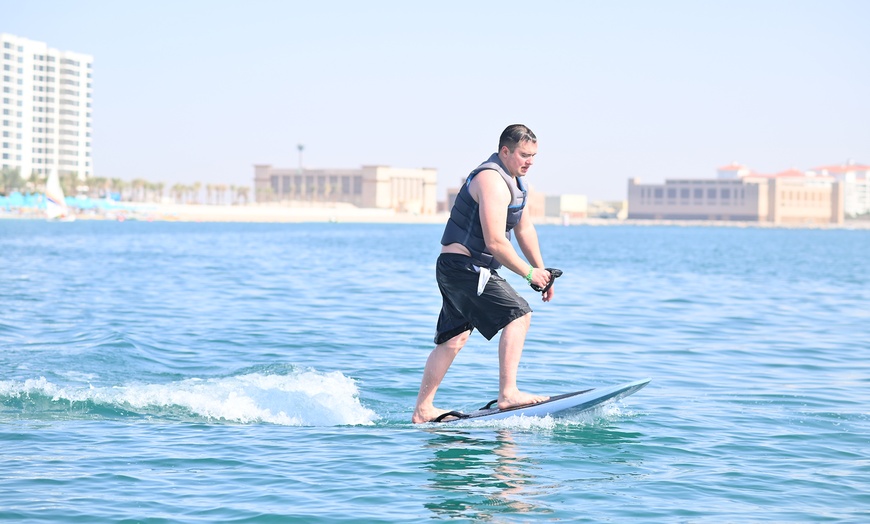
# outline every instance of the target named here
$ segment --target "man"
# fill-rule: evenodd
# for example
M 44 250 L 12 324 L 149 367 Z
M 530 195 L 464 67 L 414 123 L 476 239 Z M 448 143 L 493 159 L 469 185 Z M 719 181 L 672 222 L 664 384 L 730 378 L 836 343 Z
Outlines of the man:
M 549 398 L 522 392 L 517 387 L 516 376 L 532 311 L 528 304 L 495 270 L 503 266 L 526 279 L 536 289 L 546 288 L 541 297 L 547 303 L 554 295 L 550 273 L 545 269 L 536 232 L 529 216 L 523 212 L 527 193 L 523 178 L 533 163 L 537 150 L 537 138 L 527 126 L 516 124 L 507 127 L 501 134 L 497 152 L 469 174 L 457 197 L 441 241 L 442 247 L 436 266 L 436 277 L 443 300 L 435 337 L 436 346 L 427 359 L 412 422 L 419 423 L 431 421 L 446 412 L 433 405 L 435 393 L 455 357 L 465 344 L 472 330 L 476 327 L 489 341 L 501 330 L 499 345 L 499 384 L 498 407 L 503 408 L 540 402 Z M 509 239 L 512 230 L 516 236 L 517 242 L 529 263 L 519 256 Z

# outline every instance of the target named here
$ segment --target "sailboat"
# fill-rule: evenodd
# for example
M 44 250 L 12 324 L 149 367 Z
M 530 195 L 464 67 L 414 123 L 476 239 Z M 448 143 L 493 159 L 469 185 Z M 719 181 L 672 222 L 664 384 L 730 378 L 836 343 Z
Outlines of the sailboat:
M 61 187 L 58 174 L 53 170 L 49 175 L 46 185 L 46 189 L 45 193 L 46 199 L 46 216 L 48 220 L 70 222 L 75 220 L 75 216 L 71 214 L 69 209 L 66 204 L 64 194 Z

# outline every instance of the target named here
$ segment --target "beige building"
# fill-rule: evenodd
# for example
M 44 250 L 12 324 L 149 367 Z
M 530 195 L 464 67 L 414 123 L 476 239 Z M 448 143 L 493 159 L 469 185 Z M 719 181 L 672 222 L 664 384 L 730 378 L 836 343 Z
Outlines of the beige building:
M 844 197 L 843 184 L 829 176 L 807 176 L 801 172 L 793 170 L 769 176 L 754 174 L 742 166 L 733 165 L 721 168 L 717 179 L 666 180 L 664 184 L 641 184 L 638 179 L 630 179 L 628 190 L 628 219 L 710 220 L 764 222 L 778 224 L 831 223 L 842 224 L 844 219 Z
M 591 201 L 587 209 L 588 217 L 591 218 L 615 218 L 621 220 L 626 219 L 628 214 L 628 203 L 625 199 L 618 201 Z
M 546 197 L 545 211 L 546 217 L 575 218 L 583 219 L 587 217 L 588 209 L 588 199 L 586 195 L 555 195 Z
M 437 213 L 437 171 L 430 168 L 395 168 L 384 166 L 364 166 L 359 169 L 316 169 L 276 168 L 270 165 L 255 165 L 254 182 L 257 202 L 278 202 L 316 204 L 349 203 L 361 208 L 393 209 L 398 212 L 429 215 Z

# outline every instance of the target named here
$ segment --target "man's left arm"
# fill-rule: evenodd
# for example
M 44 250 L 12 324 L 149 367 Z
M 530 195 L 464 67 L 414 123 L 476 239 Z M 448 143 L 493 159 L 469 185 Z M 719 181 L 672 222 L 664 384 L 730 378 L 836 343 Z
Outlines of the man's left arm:
M 518 223 L 513 230 L 519 246 L 529 263 L 536 268 L 544 268 L 543 258 L 541 254 L 539 242 L 535 227 L 531 220 L 528 213 L 523 213 Z M 550 301 L 554 295 L 554 286 L 551 286 L 547 292 L 542 296 L 542 300 L 546 302 Z

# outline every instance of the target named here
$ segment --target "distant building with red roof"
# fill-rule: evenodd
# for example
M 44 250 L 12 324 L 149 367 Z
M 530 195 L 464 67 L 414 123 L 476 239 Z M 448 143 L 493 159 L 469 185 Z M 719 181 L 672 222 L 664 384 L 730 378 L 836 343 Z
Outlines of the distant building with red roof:
M 870 214 L 870 165 L 856 163 L 851 160 L 844 164 L 813 168 L 810 172 L 822 176 L 829 176 L 844 184 L 844 208 L 846 216 L 854 217 L 856 216 Z
M 849 163 L 839 165 L 825 166 L 814 168 L 810 171 L 821 174 L 833 176 L 844 180 L 849 177 L 860 178 L 868 178 L 868 174 L 870 174 L 870 165 L 855 164 L 854 162 L 847 162 Z
M 717 169 L 717 179 L 667 179 L 664 184 L 641 184 L 637 178 L 629 180 L 628 195 L 628 219 L 709 220 L 764 222 L 776 224 L 831 223 L 841 225 L 848 210 L 850 215 L 866 213 L 870 208 L 870 201 L 863 196 L 863 208 L 856 197 L 866 193 L 867 166 L 849 165 L 805 171 L 793 168 L 770 175 L 756 173 L 744 165 L 735 162 Z M 847 209 L 846 188 L 851 184 L 856 199 L 851 208 Z M 859 180 L 864 182 L 862 194 Z
M 746 167 L 733 161 L 731 164 L 717 168 L 717 178 L 724 179 L 731 179 L 740 178 L 752 174 L 752 171 Z

